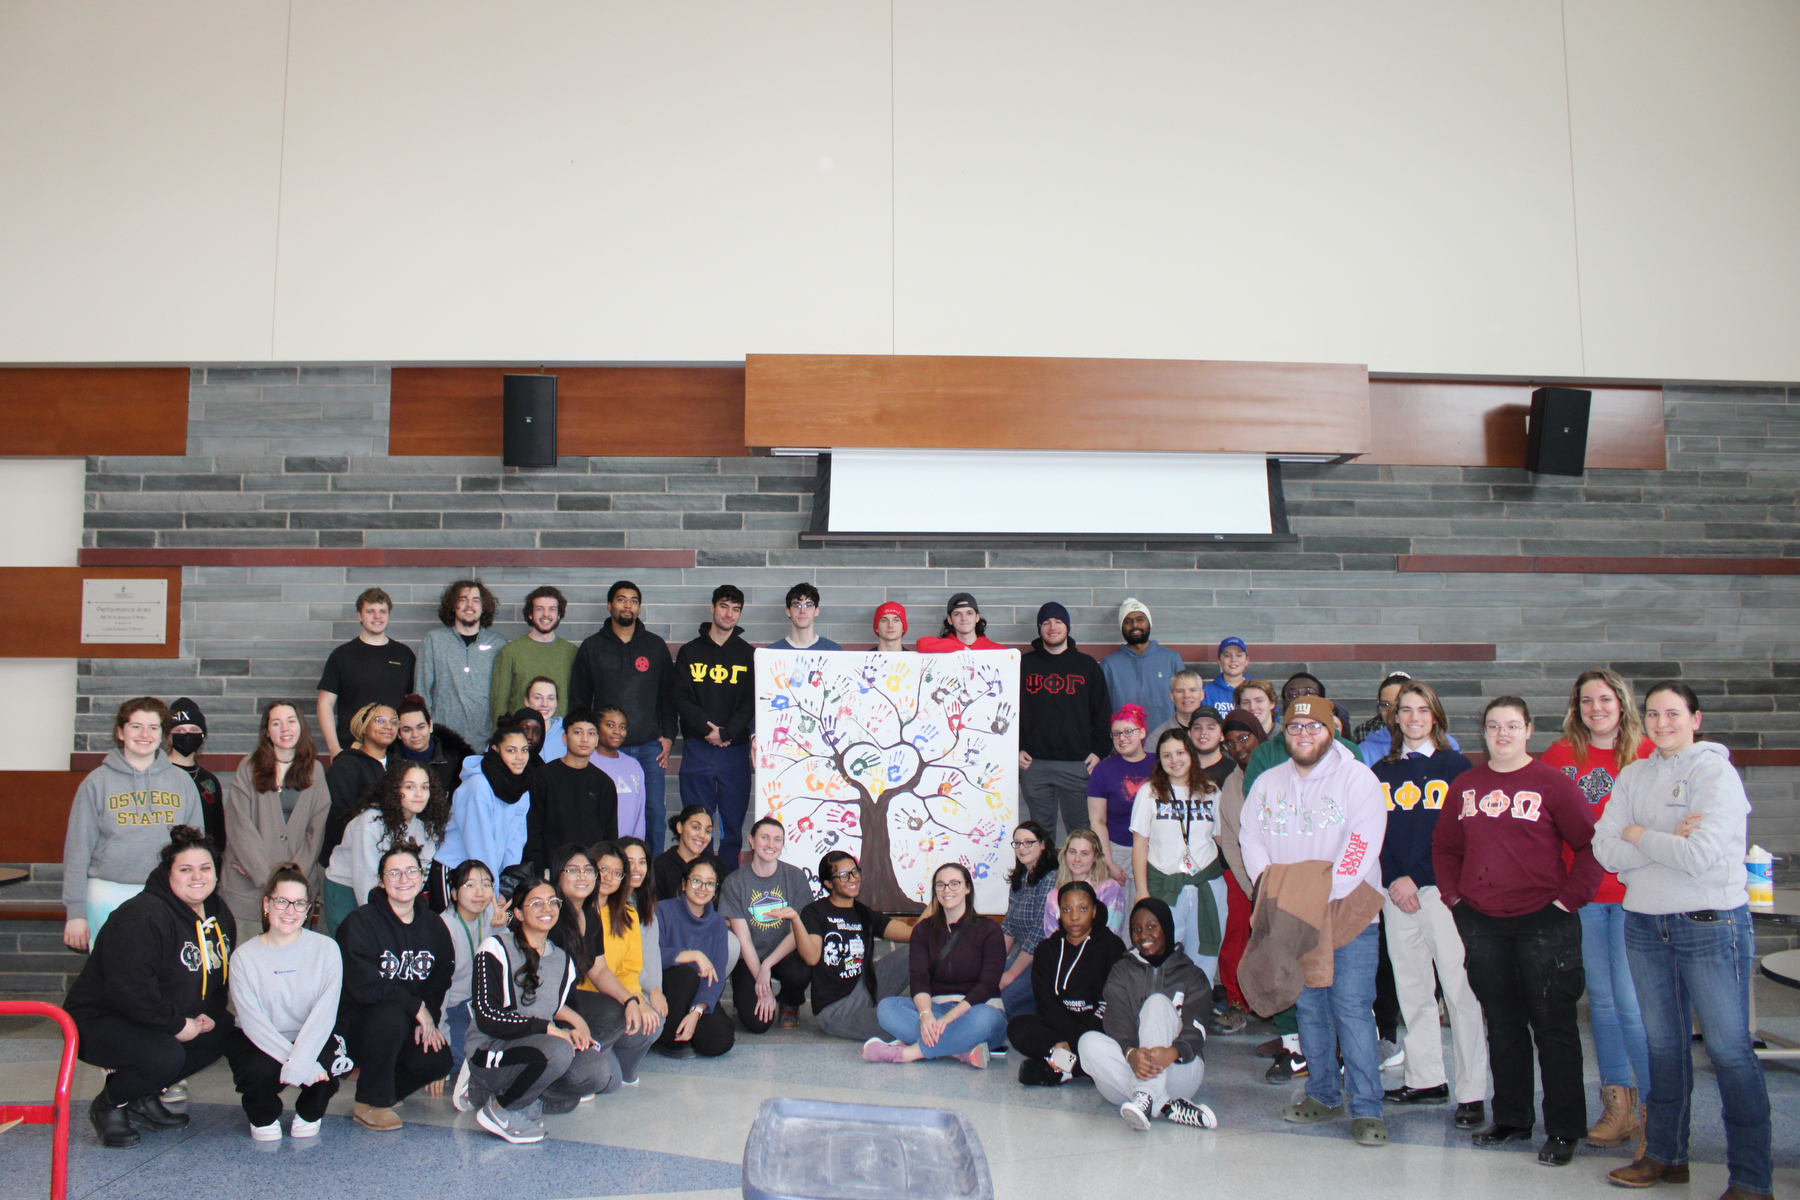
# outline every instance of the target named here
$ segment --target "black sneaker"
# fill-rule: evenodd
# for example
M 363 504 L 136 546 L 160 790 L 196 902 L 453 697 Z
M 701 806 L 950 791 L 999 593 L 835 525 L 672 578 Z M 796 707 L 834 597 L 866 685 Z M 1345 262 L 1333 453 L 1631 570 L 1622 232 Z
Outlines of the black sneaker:
M 135 1127 L 156 1131 L 166 1131 L 186 1128 L 191 1121 L 187 1114 L 170 1112 L 155 1094 L 138 1098 L 125 1106 L 126 1118 Z
M 1272 1084 L 1285 1084 L 1297 1078 L 1305 1078 L 1309 1073 L 1307 1062 L 1302 1054 L 1284 1049 L 1278 1052 L 1274 1061 L 1265 1074 L 1265 1081 Z
M 90 1104 L 90 1119 L 103 1145 L 108 1148 L 132 1148 L 140 1143 L 140 1135 L 132 1128 L 124 1108 L 112 1105 L 107 1099 L 104 1090 Z
M 662 1056 L 672 1059 L 690 1059 L 698 1057 L 698 1052 L 688 1042 L 679 1042 L 671 1044 L 657 1042 L 653 1048 Z
M 540 1101 L 544 1115 L 563 1115 L 576 1110 L 580 1103 L 579 1097 L 544 1094 Z
M 1195 1103 L 1185 1098 L 1177 1098 L 1169 1101 L 1162 1109 L 1161 1116 L 1165 1119 L 1177 1124 L 1197 1128 L 1213 1129 L 1218 1127 L 1217 1117 L 1209 1106 Z
M 1061 1086 L 1064 1081 L 1062 1074 L 1049 1064 L 1044 1058 L 1027 1058 L 1021 1065 L 1018 1075 L 1019 1083 L 1028 1086 Z

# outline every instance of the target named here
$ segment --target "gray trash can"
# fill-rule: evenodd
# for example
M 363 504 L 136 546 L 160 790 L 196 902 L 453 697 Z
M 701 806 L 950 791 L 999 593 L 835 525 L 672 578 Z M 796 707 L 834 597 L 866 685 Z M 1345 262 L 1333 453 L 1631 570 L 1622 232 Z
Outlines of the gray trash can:
M 747 1138 L 743 1169 L 743 1196 L 748 1200 L 992 1200 L 994 1192 L 985 1156 L 972 1125 L 956 1112 L 926 1108 L 851 1104 L 781 1098 L 764 1101 Z

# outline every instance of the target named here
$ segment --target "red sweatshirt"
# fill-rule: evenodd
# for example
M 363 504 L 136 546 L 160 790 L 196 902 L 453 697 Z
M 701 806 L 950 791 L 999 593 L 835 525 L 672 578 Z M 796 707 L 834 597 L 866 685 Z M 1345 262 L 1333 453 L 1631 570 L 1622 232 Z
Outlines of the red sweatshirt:
M 966 645 L 953 635 L 949 637 L 920 637 L 915 648 L 917 653 L 955 653 L 964 650 L 1001 650 L 1009 648 L 984 636 L 978 636 L 974 644 Z
M 1534 759 L 1516 771 L 1501 773 L 1481 765 L 1455 778 L 1433 835 L 1433 864 L 1441 899 L 1450 906 L 1463 899 L 1482 914 L 1503 918 L 1530 915 L 1557 901 L 1573 912 L 1593 897 L 1602 872 L 1591 847 L 1596 817 L 1577 786 L 1560 771 Z M 1565 843 L 1574 850 L 1573 868 L 1565 867 L 1563 853 Z
M 1558 769 L 1573 780 L 1590 805 L 1596 822 L 1603 815 L 1615 781 L 1621 768 L 1617 762 L 1615 750 L 1589 747 L 1584 762 L 1577 768 L 1570 741 L 1565 736 L 1552 744 L 1539 760 L 1545 765 Z M 1603 871 L 1601 881 L 1592 901 L 1603 903 L 1622 903 L 1626 889 L 1614 873 Z M 1654 743 L 1645 737 L 1635 758 L 1646 758 L 1655 751 Z M 1574 851 L 1564 848 L 1565 865 L 1572 864 Z

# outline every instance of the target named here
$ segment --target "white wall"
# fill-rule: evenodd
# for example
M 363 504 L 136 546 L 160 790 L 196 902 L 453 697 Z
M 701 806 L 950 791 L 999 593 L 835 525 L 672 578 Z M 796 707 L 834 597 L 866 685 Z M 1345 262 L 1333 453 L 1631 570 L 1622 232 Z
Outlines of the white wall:
M 0 173 L 0 361 L 723 361 L 754 351 L 1076 354 L 1363 362 L 1384 371 L 1723 380 L 1800 378 L 1800 223 L 1792 215 L 1800 162 L 1800 11 L 1788 0 L 1498 0 L 1460 5 L 1390 0 L 1341 7 L 1293 0 L 1125 0 L 1102 6 L 1046 0 L 642 4 L 603 0 L 389 0 L 176 0 L 147 8 L 120 0 L 17 0 L 0 8 Z
M 84 461 L 80 459 L 0 459 L 0 566 L 76 566 L 81 535 L 84 498 Z M 9 732 L 0 742 L 0 770 L 67 770 L 73 744 L 77 688 L 75 659 L 0 659 L 0 728 Z

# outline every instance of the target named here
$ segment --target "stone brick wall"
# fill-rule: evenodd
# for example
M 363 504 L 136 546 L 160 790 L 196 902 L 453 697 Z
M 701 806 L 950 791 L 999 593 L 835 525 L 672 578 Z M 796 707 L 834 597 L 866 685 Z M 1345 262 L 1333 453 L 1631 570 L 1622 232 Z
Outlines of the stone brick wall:
M 694 635 L 713 585 L 731 581 L 747 590 L 746 634 L 764 642 L 782 631 L 781 596 L 795 580 L 812 579 L 825 597 L 820 632 L 844 642 L 870 642 L 869 613 L 887 598 L 907 604 L 914 634 L 933 631 L 951 591 L 973 591 L 999 640 L 1026 643 L 1038 603 L 1055 597 L 1071 608 L 1077 641 L 1098 647 L 1117 642 L 1116 605 L 1130 594 L 1150 605 L 1161 642 L 1206 644 L 1235 633 L 1252 643 L 1495 642 L 1498 662 L 1313 663 L 1312 668 L 1360 720 L 1384 671 L 1401 666 L 1441 687 L 1458 737 L 1476 739 L 1474 716 L 1486 696 L 1518 692 L 1540 713 L 1538 746 L 1550 740 L 1575 673 L 1608 663 L 1640 683 L 1678 675 L 1706 696 L 1706 732 L 1735 747 L 1800 748 L 1800 576 L 1685 576 L 1396 574 L 1399 553 L 1793 557 L 1800 553 L 1800 388 L 1668 390 L 1669 471 L 1590 471 L 1583 480 L 1536 480 L 1522 471 L 1460 467 L 1288 466 L 1286 493 L 1296 544 L 1067 543 L 929 547 L 879 542 L 803 550 L 796 537 L 809 521 L 814 462 L 807 459 L 565 459 L 553 470 L 505 473 L 495 458 L 387 458 L 387 370 L 374 367 L 195 369 L 187 457 L 90 460 L 86 544 L 92 546 L 694 549 L 696 567 L 626 571 L 644 590 L 648 626 L 676 643 Z M 112 707 L 130 694 L 193 695 L 207 711 L 217 752 L 248 749 L 260 701 L 286 695 L 309 705 L 325 654 L 355 633 L 353 596 L 376 583 L 396 597 L 394 635 L 414 643 L 433 625 L 437 595 L 455 569 L 185 568 L 180 659 L 83 661 L 76 750 L 105 748 Z M 505 631 L 521 635 L 517 603 L 532 586 L 557 584 L 573 601 L 563 632 L 579 640 L 599 626 L 612 571 L 488 569 L 481 575 L 502 598 Z M 1751 768 L 1756 836 L 1775 847 L 1800 848 L 1800 768 Z M 1256 662 L 1253 671 L 1279 677 L 1307 664 Z M 1185 496 L 1152 496 L 1135 503 L 1184 503 Z

